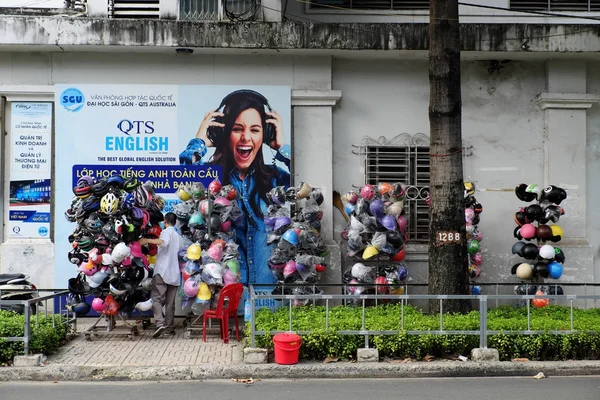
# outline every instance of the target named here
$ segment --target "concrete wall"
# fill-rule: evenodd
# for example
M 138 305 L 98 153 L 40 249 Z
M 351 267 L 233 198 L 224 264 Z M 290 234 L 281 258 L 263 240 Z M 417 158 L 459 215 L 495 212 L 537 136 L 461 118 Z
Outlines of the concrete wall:
M 57 83 L 168 84 L 229 84 L 288 85 L 297 90 L 341 90 L 342 98 L 330 115 L 329 108 L 312 108 L 309 101 L 294 110 L 295 178 L 323 187 L 328 197 L 332 188 L 344 192 L 363 181 L 360 158 L 352 154 L 352 144 L 358 144 L 364 136 L 392 138 L 401 133 L 429 133 L 427 60 L 393 60 L 333 59 L 329 57 L 271 56 L 182 55 L 66 52 L 62 53 L 0 53 L 0 89 L 22 85 L 52 85 Z M 509 253 L 513 242 L 513 213 L 523 205 L 512 192 L 517 183 L 562 184 L 570 181 L 549 181 L 548 169 L 568 171 L 576 162 L 587 168 L 587 181 L 570 191 L 570 198 L 562 204 L 567 212 L 564 218 L 567 238 L 578 237 L 583 240 L 560 243 L 567 258 L 562 282 L 595 281 L 600 267 L 595 259 L 600 231 L 595 221 L 600 214 L 600 194 L 594 173 L 600 165 L 599 111 L 597 104 L 587 111 L 587 123 L 576 128 L 587 134 L 587 143 L 580 141 L 573 143 L 577 149 L 587 149 L 587 160 L 573 160 L 569 154 L 548 158 L 543 143 L 547 139 L 548 117 L 535 102 L 539 93 L 551 91 L 555 83 L 548 83 L 548 63 L 544 61 L 515 61 L 504 64 L 499 72 L 489 73 L 489 61 L 465 61 L 462 66 L 463 134 L 466 143 L 473 146 L 473 155 L 465 159 L 465 175 L 478 183 L 476 197 L 484 206 L 480 227 L 485 237 L 481 281 L 518 281 L 510 272 L 510 266 L 519 260 Z M 5 272 L 11 265 L 22 265 L 23 256 L 33 254 L 26 264 L 34 272 L 48 264 L 50 247 L 45 244 L 8 241 L 2 245 L 0 271 Z M 563 65 L 566 70 L 584 72 L 573 85 L 584 85 L 589 93 L 600 93 L 600 75 L 597 64 L 582 62 L 571 61 Z M 415 283 L 427 280 L 426 248 L 414 249 L 409 259 L 409 272 Z M 328 217 L 335 227 L 326 229 L 328 237 L 337 240 L 344 224 L 338 212 L 327 208 Z M 576 226 L 569 225 L 570 208 L 579 212 L 575 220 L 588 219 L 587 234 L 578 234 Z M 75 271 L 66 261 L 55 268 L 70 268 Z M 326 164 L 317 161 L 333 159 L 332 168 Z M 585 199 L 586 208 L 577 202 Z M 335 272 L 328 279 L 335 280 Z

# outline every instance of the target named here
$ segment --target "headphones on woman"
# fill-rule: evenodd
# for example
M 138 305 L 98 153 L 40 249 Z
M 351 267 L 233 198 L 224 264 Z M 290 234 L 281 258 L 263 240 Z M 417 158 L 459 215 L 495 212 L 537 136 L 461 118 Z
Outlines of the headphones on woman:
M 235 98 L 240 98 L 248 97 L 263 105 L 269 112 L 273 112 L 267 100 L 262 94 L 252 90 L 245 89 L 235 91 L 227 95 L 222 101 L 216 111 L 219 111 L 227 105 L 237 100 Z M 209 140 L 211 140 L 216 147 L 220 147 L 225 144 L 226 138 L 224 131 L 224 128 L 212 126 L 207 129 L 207 136 Z M 267 144 L 273 141 L 276 136 L 275 126 L 267 122 L 263 128 L 263 143 Z M 215 117 L 214 122 L 224 123 L 223 117 Z

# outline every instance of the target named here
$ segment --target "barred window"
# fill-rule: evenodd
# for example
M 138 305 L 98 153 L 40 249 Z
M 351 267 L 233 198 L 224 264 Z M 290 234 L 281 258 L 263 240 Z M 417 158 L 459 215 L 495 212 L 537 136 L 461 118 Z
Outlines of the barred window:
M 537 11 L 600 11 L 600 0 L 510 0 L 510 10 Z
M 312 0 L 309 8 L 323 10 L 328 9 L 332 10 L 337 9 L 352 9 L 375 10 L 425 10 L 429 8 L 429 0 L 415 0 L 411 1 L 407 0 Z
M 402 183 L 406 185 L 407 191 L 404 207 L 409 222 L 408 233 L 410 242 L 429 242 L 429 208 L 425 201 L 429 192 L 430 172 L 429 139 L 426 135 L 420 134 L 413 135 L 403 134 L 389 140 L 383 137 L 376 140 L 365 138 L 362 145 L 354 146 L 359 151 L 354 153 L 364 155 L 365 169 L 365 183 L 376 184 L 380 182 L 397 183 Z

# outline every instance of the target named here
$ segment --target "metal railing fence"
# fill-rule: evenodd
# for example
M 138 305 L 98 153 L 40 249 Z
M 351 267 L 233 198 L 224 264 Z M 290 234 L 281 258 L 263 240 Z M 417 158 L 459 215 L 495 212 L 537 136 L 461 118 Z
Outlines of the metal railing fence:
M 76 330 L 76 315 L 63 307 L 63 297 L 69 294 L 69 290 L 59 289 L 37 289 L 32 291 L 21 290 L 9 291 L 4 289 L 0 294 L 6 294 L 11 292 L 28 293 L 33 293 L 35 298 L 24 300 L 0 300 L 0 308 L 15 306 L 22 306 L 24 314 L 24 332 L 23 336 L 11 337 L 0 337 L 0 339 L 4 339 L 11 342 L 15 341 L 24 343 L 24 354 L 29 356 L 32 323 L 37 327 L 39 324 L 39 319 L 42 314 L 46 319 L 50 315 L 52 319 L 52 324 L 55 328 L 57 324 L 72 325 L 75 332 Z M 58 305 L 58 310 L 48 306 L 49 301 L 54 302 L 56 298 Z M 32 316 L 32 307 L 36 307 L 36 312 Z M 46 295 L 39 294 L 47 292 L 51 293 Z
M 541 334 L 571 334 L 581 332 L 574 329 L 574 321 L 573 317 L 574 309 L 573 302 L 577 300 L 600 300 L 600 295 L 432 295 L 428 294 L 416 295 L 367 294 L 363 295 L 345 294 L 276 295 L 272 294 L 257 294 L 255 288 L 262 285 L 250 285 L 249 290 L 251 309 L 250 323 L 251 327 L 251 347 L 255 347 L 256 335 L 275 334 L 285 332 L 280 330 L 274 331 L 256 330 L 256 310 L 255 301 L 263 299 L 282 300 L 289 300 L 289 332 L 293 332 L 293 300 L 324 301 L 325 305 L 325 331 L 330 331 L 329 321 L 330 301 L 335 300 L 361 302 L 362 314 L 361 330 L 336 330 L 335 333 L 342 335 L 355 335 L 364 336 L 365 342 L 365 348 L 369 348 L 369 336 L 382 335 L 397 335 L 401 333 L 412 335 L 430 334 L 435 335 L 478 335 L 480 348 L 487 348 L 488 335 L 501 334 L 522 334 L 526 335 Z M 564 299 L 570 303 L 570 329 L 558 330 L 531 330 L 531 306 L 529 301 L 534 299 Z M 526 301 L 527 311 L 527 330 L 498 331 L 488 329 L 488 300 L 515 300 Z M 480 321 L 478 330 L 445 330 L 443 304 L 444 300 L 469 300 L 478 302 Z M 410 300 L 440 300 L 440 322 L 438 330 L 405 330 L 404 308 Z M 370 330 L 366 328 L 365 319 L 366 301 L 393 300 L 400 301 L 401 307 L 400 328 L 395 330 Z M 299 334 L 310 334 L 310 331 L 294 331 Z M 345 285 L 349 286 L 368 286 L 373 287 L 378 285 L 371 284 L 367 285 Z

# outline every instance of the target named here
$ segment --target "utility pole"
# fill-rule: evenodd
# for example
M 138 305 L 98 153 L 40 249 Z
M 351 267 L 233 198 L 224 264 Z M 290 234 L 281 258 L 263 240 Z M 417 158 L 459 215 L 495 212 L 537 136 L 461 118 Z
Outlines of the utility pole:
M 428 285 L 430 294 L 444 294 L 449 295 L 468 294 L 468 275 L 464 205 L 464 189 L 462 163 L 460 44 L 459 27 L 458 0 L 430 0 L 429 43 L 429 71 L 430 93 L 429 113 L 430 127 L 430 175 L 429 268 Z M 443 312 L 466 312 L 469 308 L 468 300 L 444 300 Z M 430 313 L 438 313 L 440 309 L 440 300 L 432 300 L 429 305 Z

